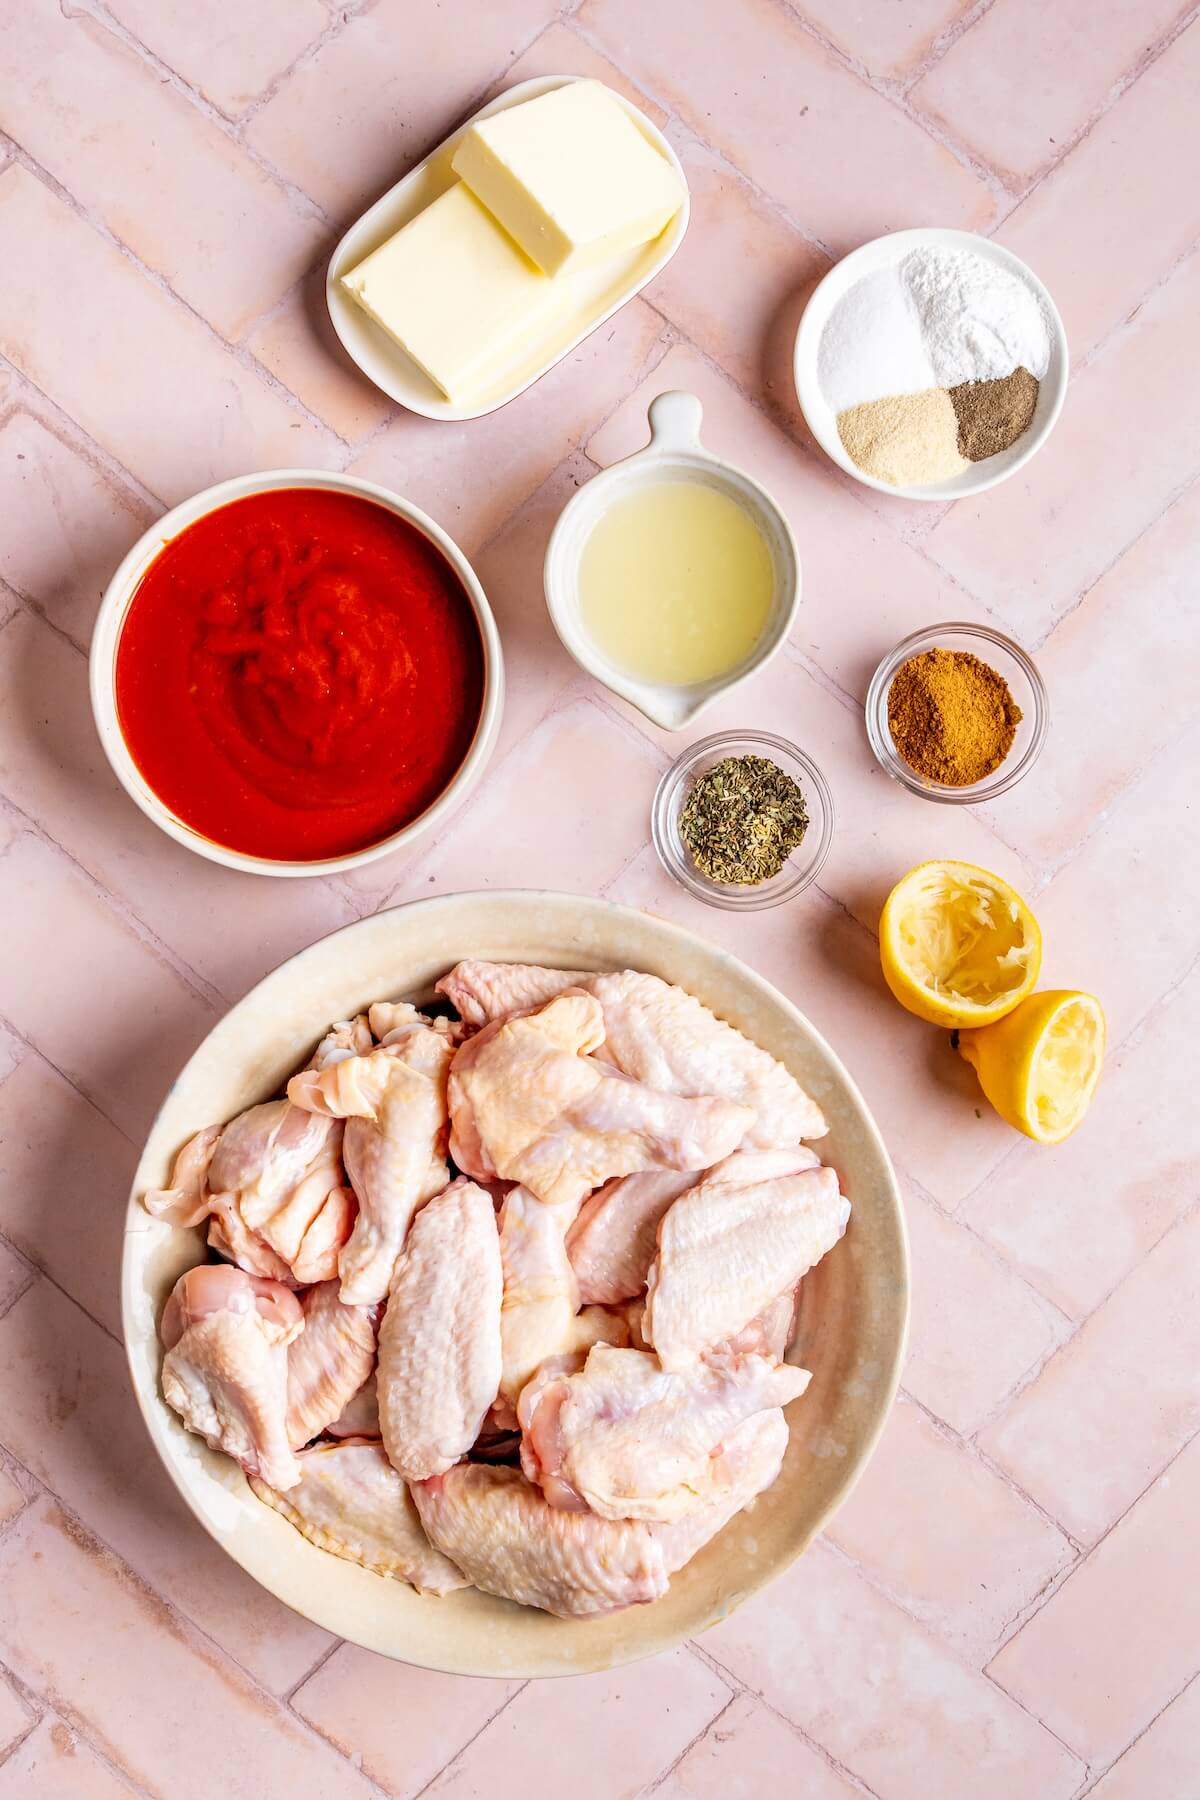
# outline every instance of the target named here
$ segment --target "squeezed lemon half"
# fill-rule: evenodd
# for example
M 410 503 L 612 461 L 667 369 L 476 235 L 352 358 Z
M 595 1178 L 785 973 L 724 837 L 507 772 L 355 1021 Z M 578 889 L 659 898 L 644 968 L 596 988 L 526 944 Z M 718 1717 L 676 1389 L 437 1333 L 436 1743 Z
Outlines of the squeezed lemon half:
M 1041 1144 L 1059 1144 L 1077 1127 L 1087 1110 L 1101 1072 L 1106 1036 L 1105 1013 L 1091 994 L 1068 990 L 1048 990 L 1031 995 L 996 1023 L 959 1033 L 958 1051 L 975 1069 L 985 1096 L 1008 1123 Z
M 884 905 L 880 926 L 880 951 L 883 976 L 899 1004 L 923 1020 L 950 1029 L 983 1027 L 1004 1017 L 1031 992 L 1040 970 L 1042 950 L 1041 930 L 1028 906 L 1005 880 L 975 865 L 954 861 L 931 861 L 917 865 L 895 886 Z

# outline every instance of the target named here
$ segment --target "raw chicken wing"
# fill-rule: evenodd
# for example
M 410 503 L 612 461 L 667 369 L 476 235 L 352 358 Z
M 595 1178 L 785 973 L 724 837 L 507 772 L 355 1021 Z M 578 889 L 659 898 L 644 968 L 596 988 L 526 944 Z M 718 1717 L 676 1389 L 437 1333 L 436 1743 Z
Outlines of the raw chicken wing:
M 587 1507 L 604 1518 L 672 1522 L 709 1498 L 719 1473 L 716 1452 L 737 1428 L 760 1411 L 778 1409 L 803 1393 L 809 1382 L 809 1372 L 755 1356 L 714 1358 L 676 1374 L 664 1372 L 654 1354 L 599 1345 L 592 1350 L 582 1371 L 525 1390 L 517 1411 L 523 1429 L 522 1466 L 528 1477 L 540 1484 L 551 1506 Z
M 360 1389 L 353 1395 L 337 1418 L 326 1427 L 327 1434 L 338 1439 L 357 1437 L 378 1440 L 382 1437 L 379 1416 L 376 1373 L 373 1369 Z
M 459 1570 L 428 1541 L 404 1479 L 394 1472 L 379 1442 L 350 1439 L 340 1443 L 315 1446 L 296 1457 L 302 1475 L 285 1496 L 255 1476 L 249 1482 L 258 1497 L 281 1514 L 315 1546 L 386 1577 L 396 1577 L 422 1592 L 441 1595 L 468 1584 Z
M 749 1105 L 757 1116 L 744 1135 L 746 1147 L 785 1146 L 824 1134 L 828 1127 L 819 1107 L 778 1060 L 719 1018 L 692 995 L 652 975 L 628 970 L 613 974 L 552 970 L 526 965 L 468 961 L 459 964 L 438 986 L 469 1023 L 479 1026 L 541 1004 L 570 987 L 595 995 L 603 1010 L 605 1039 L 598 1054 L 630 1077 L 656 1089 L 687 1097 L 717 1095 Z
M 537 1368 L 548 1358 L 591 1347 L 595 1342 L 628 1342 L 626 1322 L 596 1306 L 578 1312 L 578 1288 L 563 1238 L 576 1209 L 571 1205 L 547 1206 L 519 1185 L 508 1192 L 500 1212 L 500 1245 L 504 1284 L 501 1321 L 502 1351 L 501 1398 L 512 1407 Z
M 412 1494 L 428 1537 L 481 1590 L 564 1617 L 596 1615 L 655 1600 L 667 1590 L 666 1553 L 645 1525 L 553 1509 L 518 1469 L 462 1463 L 444 1474 L 413 1486 Z
M 320 1071 L 304 1071 L 289 1082 L 288 1099 L 311 1114 L 347 1120 L 343 1145 L 344 1164 L 360 1208 L 354 1228 L 338 1259 L 342 1299 L 349 1304 L 370 1304 L 383 1298 L 415 1210 L 446 1185 L 449 1173 L 445 1159 L 447 1127 L 446 1079 L 453 1048 L 446 1035 L 435 1030 L 409 1007 L 410 1019 L 389 1033 L 389 1043 Z
M 566 1248 L 578 1282 L 581 1301 L 613 1305 L 641 1294 L 645 1287 L 648 1269 L 655 1256 L 659 1221 L 673 1202 L 703 1177 L 697 1172 L 650 1170 L 621 1177 L 604 1185 L 586 1200 L 567 1235 Z
M 757 1413 L 731 1434 L 715 1457 L 707 1499 L 674 1523 L 652 1525 L 649 1529 L 663 1551 L 669 1575 L 681 1568 L 737 1514 L 774 1482 L 780 1472 L 789 1441 L 788 1425 L 781 1410 Z
M 704 1169 L 726 1156 L 740 1142 L 753 1118 L 749 1108 L 718 1098 L 687 1098 L 657 1092 L 615 1073 L 589 1054 L 604 1041 L 601 1008 L 592 996 L 568 990 L 536 1013 L 487 1026 L 458 1051 L 450 1075 L 451 1153 L 457 1165 L 479 1179 L 500 1177 L 520 1182 L 542 1201 L 554 1204 L 576 1203 L 610 1177 L 646 1168 Z
M 286 1435 L 288 1347 L 305 1328 L 302 1310 L 294 1294 L 277 1282 L 262 1280 L 228 1265 L 200 1265 L 179 1278 L 163 1313 L 159 1331 L 165 1350 L 162 1374 L 163 1395 L 188 1428 L 237 1460 L 249 1475 L 259 1475 L 272 1486 L 285 1491 L 296 1485 L 302 1475 Z
M 790 1158 L 786 1152 L 743 1153 L 730 1159 L 677 1201 L 660 1221 L 657 1257 L 649 1272 L 643 1330 L 666 1370 L 682 1370 L 707 1348 L 733 1338 L 805 1274 L 843 1235 L 850 1211 L 833 1170 L 809 1167 L 808 1153 L 802 1149 Z
M 330 1280 L 311 1287 L 299 1298 L 304 1317 L 304 1332 L 289 1346 L 287 1431 L 291 1444 L 297 1448 L 308 1443 L 337 1420 L 371 1374 L 375 1362 L 378 1307 L 349 1307 L 340 1300 L 338 1281 Z
M 499 1241 L 491 1198 L 473 1183 L 460 1178 L 418 1212 L 397 1264 L 380 1333 L 377 1383 L 383 1440 L 393 1466 L 409 1480 L 420 1480 L 450 1468 L 476 1442 L 484 1416 L 496 1398 L 501 1377 L 501 1314 L 502 1280 Z

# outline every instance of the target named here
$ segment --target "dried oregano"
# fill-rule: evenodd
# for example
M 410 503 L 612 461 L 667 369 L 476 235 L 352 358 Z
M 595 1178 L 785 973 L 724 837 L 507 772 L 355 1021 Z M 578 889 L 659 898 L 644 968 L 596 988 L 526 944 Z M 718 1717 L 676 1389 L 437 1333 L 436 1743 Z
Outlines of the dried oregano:
M 680 833 L 698 869 L 712 880 L 727 885 L 758 885 L 776 875 L 805 835 L 809 820 L 800 785 L 771 760 L 752 755 L 725 758 L 694 780 L 680 816 Z

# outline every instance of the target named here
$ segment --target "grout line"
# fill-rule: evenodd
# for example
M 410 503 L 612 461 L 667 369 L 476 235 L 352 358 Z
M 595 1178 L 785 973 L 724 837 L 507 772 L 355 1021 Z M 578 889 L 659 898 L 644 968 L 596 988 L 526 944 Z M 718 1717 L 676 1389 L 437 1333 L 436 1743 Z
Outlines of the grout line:
M 0 1664 L 0 1687 L 8 1685 L 32 1716 L 29 1724 L 17 1737 L 0 1749 L 0 1768 L 4 1767 L 38 1727 L 42 1721 L 48 1703 L 6 1664 Z
M 691 1751 L 709 1735 L 736 1703 L 739 1697 L 737 1690 L 724 1678 L 719 1676 L 729 1695 L 716 1714 L 701 1727 L 670 1762 L 653 1779 L 642 1791 L 645 1795 L 655 1792 L 679 1766 Z M 690 1643 L 685 1643 L 683 1648 L 712 1673 L 716 1673 L 712 1666 L 699 1657 Z
M 0 1013 L 0 1027 L 22 1043 L 30 1054 L 43 1062 L 69 1087 L 139 1153 L 141 1146 L 78 1082 L 52 1060 L 42 1048 L 6 1015 Z
M 409 1800 L 418 1800 L 453 1766 L 508 1708 L 523 1691 L 531 1685 L 529 1681 L 522 1681 L 512 1694 L 508 1695 L 483 1723 L 427 1781 L 409 1797 Z
M 19 414 L 32 419 L 57 438 L 61 444 L 82 461 L 110 488 L 116 487 L 123 504 L 132 512 L 134 501 L 153 518 L 160 516 L 168 503 L 147 487 L 82 427 L 47 390 L 42 388 L 0 349 L 0 372 L 7 372 L 19 387 L 14 404 L 3 413 L 0 423 L 6 424 Z
M 0 1246 L 10 1253 L 25 1270 L 25 1279 L 20 1281 L 12 1293 L 0 1303 L 0 1320 L 7 1316 L 38 1281 L 39 1271 L 30 1258 L 26 1256 L 5 1236 L 0 1235 Z
M 1200 1692 L 1200 1674 L 1193 1674 L 1186 1679 L 1181 1686 L 1110 1762 L 1102 1768 L 1096 1768 L 1090 1776 L 1087 1784 L 1073 1800 L 1079 1800 L 1108 1773 L 1119 1764 L 1130 1751 L 1152 1728 L 1164 1714 L 1195 1685 Z M 1163 1795 L 1159 1800 L 1167 1800 Z
M 338 1650 L 343 1647 L 347 1640 L 335 1636 L 333 1642 L 324 1649 L 309 1669 L 296 1680 L 284 1693 L 281 1697 L 284 1703 L 291 1709 L 297 1694 L 330 1660 Z
M 6 1316 L 40 1281 L 44 1281 L 68 1300 L 124 1352 L 124 1340 L 97 1316 L 50 1271 L 40 1259 L 14 1245 L 6 1238 L 0 1238 L 0 1242 L 15 1252 L 30 1268 L 32 1277 L 14 1297 L 11 1303 L 0 1309 L 0 1317 Z
M 905 76 L 897 79 L 898 84 L 906 94 L 913 87 L 940 62 L 948 51 L 990 10 L 996 0 L 977 0 L 976 4 L 970 7 L 934 38 L 924 59 Z

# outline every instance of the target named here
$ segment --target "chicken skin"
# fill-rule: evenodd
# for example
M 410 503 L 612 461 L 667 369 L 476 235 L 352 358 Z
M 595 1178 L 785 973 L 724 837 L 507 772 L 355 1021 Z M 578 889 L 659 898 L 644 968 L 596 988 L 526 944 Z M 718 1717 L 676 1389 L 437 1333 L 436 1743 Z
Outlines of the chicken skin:
M 595 996 L 603 1009 L 604 1041 L 596 1053 L 631 1078 L 660 1091 L 685 1097 L 720 1096 L 749 1106 L 755 1115 L 743 1138 L 747 1148 L 787 1146 L 823 1135 L 828 1127 L 819 1107 L 780 1062 L 715 1015 L 692 995 L 651 975 L 628 970 L 613 974 L 543 969 L 536 966 L 465 961 L 437 985 L 469 1024 L 481 1026 L 543 1004 L 566 989 L 578 989 Z
M 788 1424 L 780 1409 L 758 1413 L 734 1431 L 714 1457 L 706 1499 L 674 1523 L 650 1525 L 649 1531 L 663 1551 L 668 1575 L 683 1567 L 742 1510 L 777 1479 L 789 1442 Z
M 701 1173 L 652 1170 L 631 1174 L 607 1183 L 585 1200 L 567 1235 L 566 1248 L 577 1280 L 581 1302 L 613 1305 L 640 1295 L 645 1288 L 648 1271 L 656 1253 L 658 1224 L 673 1202 L 702 1179 Z
M 375 1363 L 378 1307 L 347 1307 L 340 1299 L 338 1281 L 332 1280 L 309 1287 L 299 1300 L 304 1317 L 304 1332 L 289 1345 L 287 1431 L 294 1448 L 302 1447 L 333 1424 L 370 1377 Z
M 280 1283 L 257 1278 L 228 1265 L 201 1265 L 185 1273 L 176 1284 L 163 1313 L 159 1333 L 166 1351 L 162 1371 L 163 1396 L 189 1429 L 237 1460 L 248 1474 L 257 1476 L 283 1492 L 295 1486 L 302 1474 L 288 1440 L 286 1422 L 288 1399 L 288 1347 L 304 1331 L 304 1316 L 296 1296 Z
M 473 1183 L 460 1178 L 418 1212 L 397 1263 L 380 1334 L 377 1383 L 383 1443 L 395 1469 L 413 1482 L 447 1470 L 476 1442 L 484 1417 L 497 1396 L 501 1375 L 501 1327 L 502 1275 L 499 1240 L 491 1198 Z
M 604 1518 L 672 1523 L 709 1499 L 716 1476 L 715 1453 L 739 1426 L 759 1412 L 779 1409 L 806 1390 L 809 1372 L 754 1356 L 713 1358 L 674 1375 L 663 1370 L 654 1354 L 599 1345 L 591 1351 L 583 1370 L 526 1389 L 517 1411 L 523 1432 L 522 1467 L 553 1507 L 586 1508 Z
M 459 1049 L 450 1072 L 451 1153 L 457 1165 L 476 1178 L 516 1180 L 546 1204 L 578 1204 L 587 1192 L 614 1176 L 648 1168 L 704 1169 L 726 1156 L 741 1140 L 754 1116 L 747 1107 L 719 1098 L 686 1098 L 658 1092 L 617 1074 L 589 1054 L 604 1041 L 600 1004 L 589 995 L 568 990 L 538 1012 L 487 1026 Z
M 744 1153 L 731 1158 L 677 1200 L 660 1222 L 656 1258 L 649 1272 L 642 1330 L 666 1370 L 682 1370 L 707 1348 L 733 1338 L 803 1276 L 843 1235 L 850 1212 L 833 1170 L 811 1167 L 807 1151 Z
M 512 1467 L 464 1463 L 411 1489 L 426 1535 L 462 1572 L 473 1585 L 487 1592 L 567 1618 L 598 1615 L 657 1600 L 668 1588 L 666 1552 L 644 1525 L 550 1508 L 538 1488 Z
M 343 1150 L 346 1171 L 359 1205 L 354 1227 L 338 1258 L 342 1299 L 348 1304 L 372 1304 L 384 1298 L 395 1262 L 416 1209 L 446 1186 L 449 1174 L 445 1158 L 447 1131 L 446 1080 L 453 1047 L 446 1033 L 435 1030 L 411 1008 L 404 1009 L 411 1016 L 388 1032 L 388 1043 L 320 1070 L 301 1071 L 288 1085 L 288 1099 L 309 1116 L 346 1121 Z
M 299 1454 L 300 1480 L 283 1494 L 253 1475 L 249 1483 L 260 1500 L 280 1513 L 313 1545 L 383 1576 L 402 1580 L 423 1593 L 440 1595 L 468 1585 L 460 1570 L 428 1542 L 406 1483 L 391 1466 L 379 1442 L 349 1439 L 339 1443 L 318 1445 Z
M 350 1438 L 381 1439 L 376 1373 L 373 1367 L 370 1374 L 356 1393 L 352 1396 L 336 1419 L 330 1422 L 325 1428 L 327 1435 L 340 1439 Z

